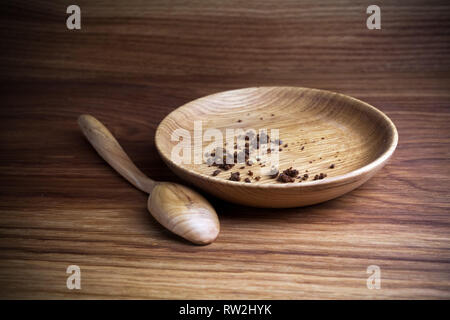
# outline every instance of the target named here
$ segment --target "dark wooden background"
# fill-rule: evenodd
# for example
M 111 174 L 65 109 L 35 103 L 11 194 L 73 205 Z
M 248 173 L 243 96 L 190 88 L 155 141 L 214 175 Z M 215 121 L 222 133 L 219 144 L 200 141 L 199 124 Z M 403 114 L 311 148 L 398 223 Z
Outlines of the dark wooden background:
M 0 298 L 333 298 L 450 298 L 450 160 L 450 4 L 446 1 L 378 1 L 382 14 L 382 30 L 367 30 L 365 10 L 373 1 L 183 1 L 2 1 L 0 32 L 2 44 L 0 70 Z M 89 113 L 104 121 L 139 167 L 153 179 L 179 181 L 158 158 L 153 139 L 157 125 L 171 110 L 192 99 L 223 90 L 262 85 L 306 86 L 341 92 L 366 101 L 384 111 L 395 123 L 399 132 L 399 146 L 390 163 L 370 181 L 350 194 L 320 205 L 290 210 L 245 208 L 209 197 L 221 217 L 222 231 L 215 244 L 203 247 L 193 246 L 168 233 L 153 220 L 146 210 L 146 195 L 132 188 L 100 159 L 80 133 L 76 123 L 78 114 Z M 67 5 L 75 3 L 82 8 L 82 30 L 69 31 L 65 24 Z M 66 289 L 66 267 L 72 264 L 81 266 L 81 290 Z M 368 290 L 366 268 L 373 264 L 381 267 L 381 290 Z

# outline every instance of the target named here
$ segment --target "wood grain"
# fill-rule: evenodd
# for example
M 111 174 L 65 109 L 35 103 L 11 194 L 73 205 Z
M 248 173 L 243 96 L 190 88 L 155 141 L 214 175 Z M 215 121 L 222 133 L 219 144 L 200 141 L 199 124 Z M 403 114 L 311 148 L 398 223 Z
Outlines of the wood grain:
M 77 1 L 82 10 L 82 30 L 70 31 L 65 28 L 65 9 L 71 2 L 18 1 L 2 3 L 0 32 L 2 40 L 0 75 L 1 80 L 0 137 L 0 296 L 4 298 L 285 298 L 370 298 L 450 298 L 449 238 L 450 138 L 450 7 L 446 1 L 378 1 L 382 11 L 382 30 L 365 29 L 367 1 L 318 2 L 314 1 L 129 1 Z M 199 247 L 178 241 L 149 216 L 145 205 L 146 195 L 131 187 L 96 155 L 77 127 L 77 117 L 86 112 L 102 119 L 143 173 L 157 180 L 180 182 L 159 158 L 153 141 L 157 125 L 171 110 L 195 98 L 230 89 L 268 85 L 312 87 L 339 92 L 364 100 L 386 113 L 396 123 L 400 143 L 390 163 L 365 185 L 338 199 L 310 207 L 293 209 L 257 209 L 235 205 L 209 197 L 221 220 L 221 235 L 211 246 Z M 72 264 L 81 266 L 81 290 L 66 289 L 66 267 Z M 381 267 L 381 290 L 368 290 L 366 268 L 373 264 Z

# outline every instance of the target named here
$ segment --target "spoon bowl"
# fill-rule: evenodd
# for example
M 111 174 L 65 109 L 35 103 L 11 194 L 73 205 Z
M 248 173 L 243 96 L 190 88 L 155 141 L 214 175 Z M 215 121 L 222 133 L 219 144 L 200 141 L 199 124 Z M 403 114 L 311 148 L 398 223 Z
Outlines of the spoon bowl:
M 197 244 L 207 244 L 213 242 L 218 236 L 220 229 L 219 221 L 214 209 L 204 197 L 191 189 L 179 184 L 166 182 L 156 183 L 148 199 L 148 209 L 157 221 L 176 234 Z

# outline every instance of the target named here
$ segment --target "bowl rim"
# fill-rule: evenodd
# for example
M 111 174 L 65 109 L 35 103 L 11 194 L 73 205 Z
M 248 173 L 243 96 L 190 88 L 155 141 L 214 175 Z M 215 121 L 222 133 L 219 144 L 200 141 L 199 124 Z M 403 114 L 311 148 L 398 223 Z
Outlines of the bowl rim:
M 348 95 L 328 90 L 304 87 L 288 86 L 259 86 L 255 87 L 249 87 L 222 91 L 210 94 L 190 101 L 176 108 L 166 115 L 162 121 L 158 125 L 154 139 L 156 148 L 159 154 L 169 168 L 173 171 L 172 166 L 188 175 L 196 177 L 209 182 L 226 186 L 236 186 L 248 188 L 264 189 L 269 188 L 281 189 L 290 188 L 305 188 L 314 186 L 325 186 L 329 184 L 335 184 L 340 182 L 345 183 L 352 179 L 370 172 L 387 161 L 393 154 L 398 144 L 398 132 L 396 127 L 390 118 L 383 112 L 368 103 Z M 166 119 L 170 118 L 172 114 L 178 111 L 182 108 L 188 108 L 191 103 L 216 95 L 238 91 L 254 89 L 281 89 L 298 89 L 316 91 L 336 95 L 363 105 L 363 106 L 379 115 L 387 124 L 392 134 L 388 147 L 384 152 L 371 162 L 361 167 L 341 175 L 319 180 L 302 181 L 301 183 L 260 184 L 256 184 L 246 183 L 242 181 L 232 181 L 196 172 L 174 162 L 163 153 L 158 143 L 158 137 L 162 136 L 161 131 L 161 126 Z

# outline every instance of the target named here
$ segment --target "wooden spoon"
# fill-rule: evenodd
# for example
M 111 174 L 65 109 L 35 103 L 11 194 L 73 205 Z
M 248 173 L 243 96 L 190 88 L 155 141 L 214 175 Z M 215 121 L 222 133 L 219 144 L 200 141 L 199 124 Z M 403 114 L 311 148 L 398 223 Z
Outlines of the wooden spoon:
M 79 126 L 86 137 L 103 159 L 110 164 L 113 168 L 138 189 L 150 194 L 148 201 L 148 209 L 155 219 L 166 228 L 178 235 L 194 243 L 204 245 L 213 242 L 218 236 L 220 229 L 220 225 L 216 212 L 209 202 L 203 196 L 189 188 L 179 184 L 168 182 L 158 182 L 149 178 L 136 167 L 113 136 L 104 125 L 95 118 L 89 115 L 81 115 L 78 120 Z

